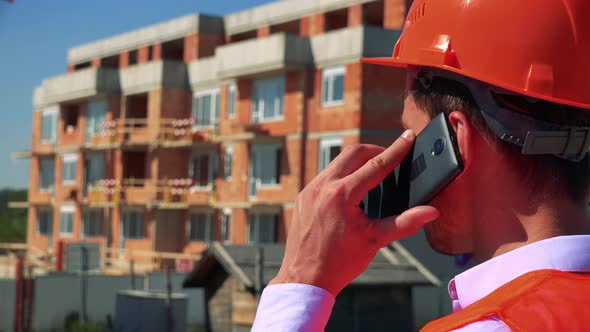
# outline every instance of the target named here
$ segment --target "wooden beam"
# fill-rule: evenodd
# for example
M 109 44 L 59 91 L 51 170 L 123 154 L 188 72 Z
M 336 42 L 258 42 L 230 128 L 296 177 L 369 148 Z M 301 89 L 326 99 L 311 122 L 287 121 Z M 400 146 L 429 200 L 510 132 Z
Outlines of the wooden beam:
M 8 202 L 8 207 L 12 209 L 26 209 L 29 207 L 29 203 L 27 202 Z

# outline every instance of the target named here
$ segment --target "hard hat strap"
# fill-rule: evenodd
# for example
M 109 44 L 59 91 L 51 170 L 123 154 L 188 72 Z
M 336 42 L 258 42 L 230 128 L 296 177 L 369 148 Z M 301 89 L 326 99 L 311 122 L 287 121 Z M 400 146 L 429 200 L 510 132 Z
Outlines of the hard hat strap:
M 494 97 L 496 95 L 519 95 L 514 93 L 452 72 L 430 67 L 419 67 L 409 70 L 422 85 L 425 89 L 429 88 L 433 78 L 438 77 L 455 81 L 465 86 L 470 92 L 478 106 L 489 129 L 500 139 L 509 143 L 522 147 L 522 155 L 553 155 L 560 158 L 575 162 L 582 161 L 590 151 L 590 127 L 565 126 L 537 119 L 527 114 L 515 111 L 500 105 Z

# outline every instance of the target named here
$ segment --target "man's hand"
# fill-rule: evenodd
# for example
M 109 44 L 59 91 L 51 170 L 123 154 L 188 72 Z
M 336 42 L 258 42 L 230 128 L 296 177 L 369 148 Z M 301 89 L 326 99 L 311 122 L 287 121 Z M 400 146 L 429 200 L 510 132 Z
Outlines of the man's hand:
M 387 149 L 371 145 L 355 145 L 347 147 L 340 155 L 299 194 L 296 200 L 292 222 L 289 230 L 285 255 L 280 271 L 270 284 L 291 283 L 310 284 L 327 290 L 335 296 L 355 278 L 365 270 L 380 248 L 392 241 L 412 235 L 425 224 L 437 218 L 439 214 L 435 208 L 427 206 L 413 208 L 398 216 L 380 220 L 370 220 L 358 206 L 366 193 L 379 184 L 403 159 L 410 150 L 416 136 L 412 131 L 407 131 Z

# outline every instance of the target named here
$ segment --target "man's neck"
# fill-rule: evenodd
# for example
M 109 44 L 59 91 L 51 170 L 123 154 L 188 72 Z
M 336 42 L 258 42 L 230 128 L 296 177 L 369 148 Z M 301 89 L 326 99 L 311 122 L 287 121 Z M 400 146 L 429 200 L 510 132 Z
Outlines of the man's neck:
M 490 205 L 497 207 L 484 212 L 478 220 L 474 230 L 473 244 L 474 248 L 474 257 L 478 263 L 541 240 L 564 235 L 590 234 L 590 224 L 584 207 L 565 199 L 555 199 L 536 205 L 527 200 L 517 203 L 507 204 L 499 203 Z M 511 209 L 498 209 L 497 206 L 511 206 L 516 207 Z M 497 196 L 499 200 L 506 200 L 509 196 Z

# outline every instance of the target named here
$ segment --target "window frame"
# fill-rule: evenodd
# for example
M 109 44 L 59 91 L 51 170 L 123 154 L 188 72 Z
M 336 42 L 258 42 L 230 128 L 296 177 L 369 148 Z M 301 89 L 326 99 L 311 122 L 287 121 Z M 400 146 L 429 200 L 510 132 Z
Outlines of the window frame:
M 229 144 L 225 146 L 224 150 L 223 171 L 224 180 L 229 182 L 232 178 L 233 166 L 233 152 L 234 152 L 233 148 L 233 144 Z
M 263 123 L 284 120 L 285 106 L 284 99 L 286 88 L 286 81 L 284 75 L 277 75 L 279 76 L 267 77 L 253 80 L 251 104 L 251 123 Z M 273 101 L 275 104 L 272 117 L 265 117 L 265 104 L 266 96 L 260 100 L 258 94 L 270 91 L 270 87 L 277 90 L 273 92 L 279 92 L 279 99 L 278 97 L 279 105 L 278 109 L 276 104 L 277 100 L 277 96 L 275 96 Z
M 60 237 L 72 237 L 74 232 L 74 217 L 76 208 L 72 205 L 68 205 L 64 206 L 60 206 L 59 233 Z M 70 225 L 65 224 L 70 227 L 72 228 L 68 231 L 64 231 L 63 229 L 64 223 L 64 216 L 66 215 L 70 215 L 71 219 L 70 221 Z
M 337 66 L 330 67 L 322 69 L 321 90 L 320 96 L 321 98 L 321 103 L 323 107 L 328 107 L 339 106 L 344 104 L 344 92 L 346 72 L 346 67 L 343 65 L 339 65 Z M 337 76 L 342 76 L 342 99 L 338 100 L 334 100 L 334 83 Z M 328 81 L 328 91 L 324 91 L 326 81 Z M 327 93 L 326 98 L 324 98 L 324 93 Z
M 254 193 L 251 193 L 249 187 L 249 198 L 255 198 L 257 189 L 265 189 L 280 188 L 281 184 L 281 174 L 283 154 L 284 152 L 283 145 L 279 143 L 273 144 L 258 144 L 250 146 L 249 167 L 249 186 L 254 186 Z M 273 168 L 276 172 L 275 179 L 275 183 L 266 184 L 262 182 L 262 177 L 257 175 L 264 173 L 261 169 L 264 159 L 259 156 L 264 151 L 268 152 L 275 155 L 275 163 Z M 256 158 L 256 160 L 252 159 Z
M 94 209 L 90 208 L 83 211 L 82 218 L 82 224 L 81 222 L 82 230 L 82 238 L 91 237 L 97 237 L 101 236 L 101 232 L 103 217 L 102 211 L 98 209 Z M 96 219 L 88 219 L 89 214 L 94 214 L 96 213 L 97 215 Z M 96 228 L 96 233 L 89 233 L 87 228 Z M 89 222 L 95 223 L 94 227 L 87 227 Z
M 203 151 L 198 151 L 194 150 L 191 154 L 189 161 L 189 178 L 193 180 L 194 182 L 190 189 L 194 191 L 202 191 L 211 190 L 213 183 L 217 177 L 217 173 L 218 161 L 217 162 L 218 155 L 215 151 L 211 151 L 207 150 Z M 200 185 L 195 177 L 193 164 L 195 159 L 203 156 L 208 155 L 208 173 L 207 178 L 208 180 L 207 185 Z
M 318 153 L 318 173 L 327 167 L 331 160 L 326 160 L 327 155 L 329 159 L 329 149 L 336 146 L 340 147 L 342 152 L 342 143 L 343 141 L 341 137 L 330 137 L 326 138 L 320 139 Z M 328 152 L 327 154 L 324 153 Z M 325 150 L 328 149 L 328 151 Z
M 195 122 L 192 127 L 192 131 L 196 131 L 215 128 L 219 124 L 220 101 L 220 88 L 211 88 L 209 89 L 198 90 L 193 93 L 191 111 L 191 118 L 195 119 Z M 200 125 L 198 120 L 199 118 L 198 109 L 195 107 L 198 107 L 198 99 L 206 96 L 211 96 L 211 103 L 209 113 L 209 124 L 205 125 Z
M 188 218 L 186 228 L 186 236 L 187 242 L 197 242 L 210 243 L 215 241 L 215 235 L 214 216 L 213 212 L 207 211 L 191 211 Z M 197 233 L 198 227 L 195 231 L 195 237 L 192 236 L 193 228 L 200 220 L 197 218 L 202 216 L 204 216 L 204 221 L 205 225 L 203 237 L 202 239 L 199 238 Z
M 53 192 L 53 191 L 55 187 L 55 159 L 50 157 L 48 158 L 40 158 L 38 167 L 39 169 L 39 179 L 38 186 L 39 192 Z M 44 180 L 43 174 L 45 174 L 43 171 L 44 167 L 44 163 L 51 163 L 51 167 L 52 171 L 48 174 L 51 174 L 51 180 L 49 186 L 45 187 L 43 185 L 43 178 Z
M 235 83 L 231 83 L 228 85 L 227 92 L 227 118 L 232 119 L 236 117 L 236 112 L 237 90 L 237 86 Z
M 224 208 L 222 212 L 222 216 L 220 228 L 220 240 L 224 243 L 230 243 L 231 241 L 231 229 L 232 229 L 231 225 L 232 213 L 231 209 L 225 208 Z
M 246 239 L 248 245 L 263 244 L 272 244 L 278 242 L 278 227 L 279 213 L 265 212 L 254 212 L 249 214 L 248 213 L 248 218 Z M 273 238 L 272 242 L 261 242 L 260 237 L 260 229 L 259 225 L 263 222 L 268 222 L 261 219 L 264 216 L 272 216 L 272 222 L 271 220 L 272 230 L 271 234 Z M 254 231 L 256 239 L 252 239 L 252 226 L 253 222 L 255 224 Z
M 50 236 L 53 232 L 52 233 L 53 221 L 53 212 L 51 208 L 49 207 L 42 207 L 38 208 L 37 207 L 36 216 L 36 235 L 41 236 Z M 40 229 L 41 229 L 40 225 L 42 220 L 41 221 L 40 215 L 42 214 L 46 214 L 47 218 L 48 219 L 44 221 L 47 223 L 47 231 L 45 232 L 41 232 Z
M 74 153 L 68 153 L 62 155 L 62 184 L 67 185 L 72 185 L 76 184 L 77 180 L 77 170 L 78 154 Z M 71 180 L 70 178 L 66 179 L 66 170 L 72 171 L 72 170 L 65 167 L 72 167 L 73 163 L 73 170 Z
M 145 211 L 141 209 L 128 209 L 123 211 L 121 221 L 121 232 L 120 234 L 123 240 L 140 240 L 146 237 L 144 228 L 145 220 Z M 141 218 L 133 220 L 139 222 L 134 225 L 126 227 L 126 221 L 130 220 L 128 216 L 132 214 L 138 214 Z M 126 235 L 126 229 L 135 231 L 139 230 L 139 234 Z
M 43 144 L 55 144 L 57 139 L 57 129 L 59 110 L 60 112 L 59 106 L 56 105 L 45 108 L 41 111 L 41 129 L 40 142 Z M 51 128 L 46 128 L 44 125 L 46 117 L 52 117 Z M 45 138 L 45 130 L 49 130 L 50 138 Z

